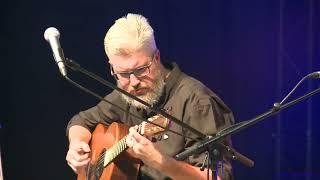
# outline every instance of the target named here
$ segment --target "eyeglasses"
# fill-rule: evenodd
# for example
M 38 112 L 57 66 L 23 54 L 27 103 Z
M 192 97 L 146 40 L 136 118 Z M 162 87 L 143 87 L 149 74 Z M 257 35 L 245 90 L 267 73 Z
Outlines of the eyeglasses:
M 137 68 L 132 71 L 128 72 L 121 72 L 115 73 L 114 69 L 113 68 L 111 64 L 110 67 L 111 75 L 113 75 L 114 76 L 116 80 L 121 80 L 128 81 L 130 79 L 130 75 L 133 74 L 137 77 L 140 78 L 145 76 L 149 74 L 150 72 L 150 68 L 152 64 L 156 53 L 154 53 L 151 60 L 148 64 Z

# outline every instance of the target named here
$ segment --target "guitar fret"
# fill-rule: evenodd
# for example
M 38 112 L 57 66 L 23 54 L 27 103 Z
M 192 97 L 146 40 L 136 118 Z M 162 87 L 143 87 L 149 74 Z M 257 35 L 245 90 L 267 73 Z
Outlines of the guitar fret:
M 167 128 L 169 126 L 170 122 L 169 120 L 161 116 L 158 116 L 158 115 L 147 119 L 165 128 L 156 127 L 152 124 L 148 123 L 143 123 L 139 124 L 138 132 L 141 134 L 148 135 L 146 136 L 158 133 L 165 130 L 166 127 Z M 116 143 L 110 148 L 104 152 L 104 153 L 99 159 L 99 163 L 101 163 L 101 165 L 103 161 L 103 166 L 105 167 L 110 163 L 122 152 L 127 148 L 126 139 L 128 135 L 126 135 Z
M 126 144 L 126 140 L 127 136 L 124 136 L 123 138 L 106 151 L 104 157 L 105 155 L 104 160 L 104 167 L 108 165 L 111 161 L 112 162 L 115 157 L 116 157 L 123 151 L 127 148 Z

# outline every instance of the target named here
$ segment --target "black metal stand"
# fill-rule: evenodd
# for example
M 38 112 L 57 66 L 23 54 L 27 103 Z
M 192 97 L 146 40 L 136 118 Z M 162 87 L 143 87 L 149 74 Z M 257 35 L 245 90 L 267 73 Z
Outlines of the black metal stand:
M 222 153 L 220 149 L 218 147 L 214 146 L 207 149 L 209 150 L 205 152 L 206 155 L 202 165 L 200 169 L 202 171 L 204 171 L 206 169 L 204 168 L 206 165 L 207 169 L 207 179 L 209 180 L 210 176 L 210 168 L 212 172 L 211 174 L 211 178 L 212 180 L 216 180 L 219 174 L 219 172 L 218 170 L 223 168 L 222 159 Z
M 222 155 L 219 149 L 214 146 L 214 147 L 209 148 L 208 158 L 210 161 L 209 166 L 211 166 L 212 174 L 212 180 L 216 180 L 218 175 L 218 171 L 219 167 L 218 169 L 219 162 L 222 158 Z M 210 171 L 210 168 L 206 169 L 209 171 Z
M 305 79 L 310 78 L 320 78 L 320 72 L 315 72 L 309 74 L 301 79 L 297 84 L 280 103 L 276 102 L 270 110 L 257 116 L 250 120 L 244 121 L 237 124 L 231 126 L 218 132 L 215 137 L 210 137 L 210 136 L 199 145 L 189 149 L 177 155 L 176 154 L 176 159 L 181 160 L 193 154 L 201 153 L 205 151 L 209 151 L 208 155 L 210 160 L 212 171 L 212 179 L 216 179 L 217 175 L 218 175 L 217 170 L 218 160 L 222 157 L 219 157 L 221 153 L 217 147 L 218 143 L 227 136 L 233 134 L 249 127 L 267 118 L 268 117 L 276 114 L 282 110 L 291 106 L 318 93 L 320 92 L 320 88 L 317 89 L 311 92 L 297 98 L 285 104 L 283 104 L 289 97 Z M 248 165 L 251 165 L 249 160 L 247 161 Z M 224 145 L 221 142 L 220 145 Z M 210 166 L 208 164 L 207 168 Z M 203 167 L 200 168 L 203 170 Z M 253 166 L 253 161 L 252 164 Z M 209 180 L 209 176 L 208 177 Z
M 216 134 L 217 135 L 206 140 L 202 141 L 202 143 L 195 147 L 191 148 L 188 150 L 176 155 L 176 159 L 181 160 L 179 159 L 184 159 L 189 156 L 193 154 L 200 153 L 205 151 L 210 147 L 217 143 L 224 138 L 229 135 L 234 134 L 251 126 L 271 116 L 276 114 L 282 110 L 287 108 L 318 93 L 320 92 L 320 88 L 317 88 L 317 89 L 304 95 L 297 98 L 289 102 L 282 105 L 279 104 L 281 103 L 274 103 L 274 106 L 268 111 L 257 116 L 252 119 L 245 121 L 241 122 L 221 131 Z

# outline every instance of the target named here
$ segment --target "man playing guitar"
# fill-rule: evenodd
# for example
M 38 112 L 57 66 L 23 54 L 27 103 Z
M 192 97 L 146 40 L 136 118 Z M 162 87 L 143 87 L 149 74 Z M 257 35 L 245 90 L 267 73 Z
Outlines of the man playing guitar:
M 148 23 L 145 17 L 135 14 L 130 14 L 117 20 L 113 26 L 107 31 L 104 41 L 105 50 L 109 61 L 111 74 L 116 78 L 118 87 L 156 107 L 164 109 L 171 115 L 201 132 L 208 135 L 212 135 L 233 123 L 233 116 L 230 110 L 219 97 L 197 80 L 183 73 L 175 63 L 167 64 L 162 63 L 160 59 L 160 52 L 157 48 L 152 27 Z M 191 180 L 207 178 L 207 171 L 201 171 L 199 167 L 205 160 L 205 154 L 192 155 L 183 161 L 176 160 L 172 157 L 194 145 L 197 141 L 169 132 L 162 132 L 150 138 L 142 135 L 138 132 L 140 120 L 129 115 L 131 113 L 146 119 L 157 115 L 142 104 L 123 95 L 115 90 L 104 98 L 127 111 L 120 111 L 112 105 L 102 101 L 95 106 L 74 116 L 68 124 L 67 131 L 70 143 L 66 158 L 68 164 L 77 174 L 85 172 L 91 160 L 90 155 L 92 151 L 89 145 L 94 128 L 100 123 L 109 125 L 114 121 L 123 123 L 129 127 L 131 127 L 125 141 L 134 156 L 142 161 L 138 179 L 164 179 Z M 223 156 L 223 170 L 218 173 L 218 179 L 232 179 L 231 165 L 228 158 Z M 170 123 L 170 129 L 195 139 L 200 137 L 174 123 Z M 226 139 L 224 143 L 231 146 L 230 140 Z

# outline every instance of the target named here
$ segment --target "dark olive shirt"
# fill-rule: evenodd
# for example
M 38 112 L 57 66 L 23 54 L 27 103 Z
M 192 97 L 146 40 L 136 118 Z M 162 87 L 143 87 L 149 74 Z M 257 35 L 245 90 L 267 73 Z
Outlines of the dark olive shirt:
M 206 135 L 213 135 L 218 131 L 234 123 L 233 114 L 218 96 L 200 82 L 180 71 L 179 67 L 174 63 L 165 67 L 171 70 L 169 77 L 166 79 L 164 91 L 156 107 L 166 110 L 169 114 L 173 116 Z M 115 121 L 120 121 L 130 126 L 141 124 L 140 120 L 129 115 L 129 112 L 146 119 L 146 118 L 156 115 L 148 110 L 132 107 L 125 102 L 117 91 L 112 92 L 104 98 L 115 105 L 111 105 L 103 101 L 93 107 L 74 116 L 70 121 L 67 128 L 67 134 L 70 127 L 74 125 L 79 125 L 93 131 L 97 123 L 109 124 Z M 182 137 L 171 132 L 164 132 L 154 137 L 161 140 L 156 142 L 161 152 L 172 157 L 179 153 L 184 151 L 196 143 L 194 140 Z M 165 176 L 159 172 L 144 165 L 141 169 L 142 173 L 156 179 L 165 179 Z M 205 154 L 191 156 L 184 161 L 195 166 L 201 166 L 204 160 Z M 178 132 L 187 136 L 195 138 L 199 138 L 191 132 L 183 128 L 176 124 L 171 122 L 170 129 Z M 224 157 L 223 166 L 224 172 L 223 179 L 231 179 L 231 165 L 228 159 Z M 125 110 L 125 113 L 115 107 L 118 106 Z M 224 143 L 231 145 L 229 138 Z

